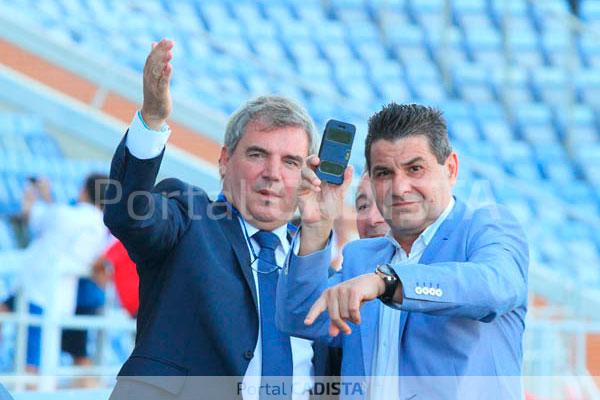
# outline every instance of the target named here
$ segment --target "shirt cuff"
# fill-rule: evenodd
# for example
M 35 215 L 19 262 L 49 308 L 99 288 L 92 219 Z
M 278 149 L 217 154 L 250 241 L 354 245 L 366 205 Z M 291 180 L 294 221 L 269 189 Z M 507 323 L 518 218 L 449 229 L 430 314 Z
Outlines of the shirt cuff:
M 134 117 L 129 128 L 126 140 L 126 146 L 131 154 L 138 159 L 150 159 L 159 156 L 165 147 L 171 133 L 170 127 L 166 124 L 162 126 L 160 131 L 152 130 L 146 125 L 142 118 L 141 112 L 139 110 Z

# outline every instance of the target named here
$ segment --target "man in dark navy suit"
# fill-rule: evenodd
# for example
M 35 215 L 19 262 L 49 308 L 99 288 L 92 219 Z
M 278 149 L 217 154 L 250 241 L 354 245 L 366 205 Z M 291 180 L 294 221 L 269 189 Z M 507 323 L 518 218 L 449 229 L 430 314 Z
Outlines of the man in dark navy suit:
M 290 246 L 290 235 L 287 223 L 297 206 L 296 191 L 301 179 L 301 168 L 314 143 L 314 123 L 302 107 L 284 97 L 268 96 L 251 100 L 232 115 L 228 123 L 219 162 L 223 193 L 213 202 L 203 190 L 176 179 L 167 179 L 154 186 L 170 131 L 166 123 L 172 107 L 169 91 L 173 42 L 165 39 L 153 46 L 144 68 L 144 97 L 142 109 L 135 115 L 128 131 L 116 151 L 111 166 L 112 183 L 106 193 L 105 222 L 113 234 L 123 242 L 138 268 L 140 279 L 140 301 L 135 349 L 121 370 L 111 399 L 163 398 L 167 399 L 240 397 L 245 399 L 292 398 L 289 383 L 294 383 L 294 398 L 307 398 L 314 374 L 320 376 L 324 362 L 310 341 L 283 335 L 275 326 L 275 290 L 280 270 Z M 274 377 L 275 384 L 266 390 L 266 376 Z M 212 381 L 200 377 L 213 376 Z

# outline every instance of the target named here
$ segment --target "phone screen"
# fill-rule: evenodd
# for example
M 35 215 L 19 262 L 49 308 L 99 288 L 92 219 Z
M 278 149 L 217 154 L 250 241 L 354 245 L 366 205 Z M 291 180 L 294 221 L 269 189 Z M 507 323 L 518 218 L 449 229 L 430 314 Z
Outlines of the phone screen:
M 328 130 L 327 135 L 327 140 L 329 140 L 337 142 L 344 144 L 351 144 L 353 139 L 353 136 L 347 132 L 334 128 L 332 128 Z

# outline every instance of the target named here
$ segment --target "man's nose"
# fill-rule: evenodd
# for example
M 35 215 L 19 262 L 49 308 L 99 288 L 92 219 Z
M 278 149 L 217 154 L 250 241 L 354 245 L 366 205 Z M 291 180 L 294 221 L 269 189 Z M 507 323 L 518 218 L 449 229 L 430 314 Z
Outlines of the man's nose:
M 263 177 L 270 180 L 279 180 L 281 177 L 281 163 L 276 157 L 271 157 L 266 160 L 263 171 Z
M 367 220 L 370 226 L 376 226 L 385 223 L 385 221 L 382 216 L 377 207 L 374 203 L 370 208 L 367 218 Z
M 398 196 L 399 197 L 403 196 L 411 191 L 411 186 L 410 179 L 400 174 L 396 174 L 393 181 L 393 186 L 392 191 L 394 196 Z

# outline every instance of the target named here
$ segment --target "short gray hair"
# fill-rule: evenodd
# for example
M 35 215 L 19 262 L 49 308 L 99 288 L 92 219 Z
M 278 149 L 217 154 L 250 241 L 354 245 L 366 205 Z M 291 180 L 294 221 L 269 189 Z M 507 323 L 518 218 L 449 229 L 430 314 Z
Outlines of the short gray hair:
M 309 154 L 314 154 L 316 151 L 317 136 L 314 122 L 306 110 L 298 103 L 288 98 L 280 96 L 261 96 L 250 100 L 233 113 L 228 122 L 226 128 L 224 144 L 227 148 L 228 153 L 232 154 L 241 138 L 245 133 L 246 127 L 250 122 L 259 121 L 263 124 L 267 130 L 285 127 L 300 127 L 307 133 L 309 147 L 308 145 Z

